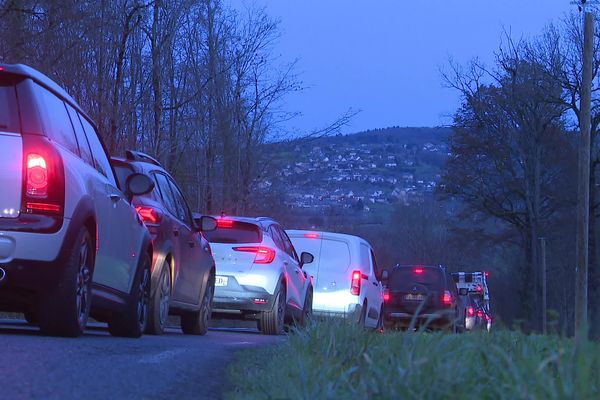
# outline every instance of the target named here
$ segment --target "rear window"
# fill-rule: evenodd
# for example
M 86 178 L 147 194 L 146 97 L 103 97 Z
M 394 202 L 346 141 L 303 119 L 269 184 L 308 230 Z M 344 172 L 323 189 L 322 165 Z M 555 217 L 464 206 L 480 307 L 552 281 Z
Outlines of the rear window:
M 325 268 L 325 270 L 345 271 L 349 268 L 351 261 L 350 250 L 347 243 L 342 241 L 330 239 L 323 239 L 321 249 L 319 264 L 319 268 Z
M 443 289 L 444 285 L 444 278 L 443 273 L 439 268 L 421 267 L 415 266 L 417 267 L 401 267 L 392 271 L 389 281 L 390 288 L 397 290 L 406 290 L 416 284 L 422 285 L 435 290 Z
M 9 85 L 0 82 L 0 131 L 18 133 L 20 133 L 20 127 L 18 109 L 15 87 L 13 85 Z
M 260 243 L 262 240 L 262 236 L 259 227 L 253 224 L 237 221 L 227 220 L 227 223 L 220 223 L 216 230 L 212 231 L 203 232 L 203 234 L 208 241 L 212 243 Z

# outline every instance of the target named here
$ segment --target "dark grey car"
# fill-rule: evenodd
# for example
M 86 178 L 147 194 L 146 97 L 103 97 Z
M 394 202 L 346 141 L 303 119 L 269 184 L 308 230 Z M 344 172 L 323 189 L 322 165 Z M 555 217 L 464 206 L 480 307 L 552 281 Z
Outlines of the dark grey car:
M 197 226 L 182 192 L 172 177 L 154 158 L 140 152 L 126 151 L 126 158 L 113 158 L 112 162 L 119 180 L 125 182 L 129 176 L 135 172 L 145 173 L 155 181 L 155 189 L 146 195 L 134 197 L 133 202 L 137 211 L 150 232 L 154 247 L 154 255 L 152 265 L 152 285 L 149 322 L 147 332 L 153 334 L 162 334 L 166 327 L 169 315 L 179 315 L 181 319 L 181 327 L 184 333 L 202 335 L 206 334 L 212 309 L 216 271 L 210 245 L 200 232 L 216 228 L 216 220 L 211 217 L 201 217 Z

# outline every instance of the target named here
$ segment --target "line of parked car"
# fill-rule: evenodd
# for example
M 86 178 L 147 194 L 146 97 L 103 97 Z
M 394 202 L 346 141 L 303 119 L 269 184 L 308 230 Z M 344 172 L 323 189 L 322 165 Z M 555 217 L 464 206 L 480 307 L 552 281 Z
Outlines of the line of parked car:
M 282 334 L 290 323 L 304 325 L 314 314 L 355 318 L 360 326 L 376 329 L 409 327 L 424 324 L 434 327 L 450 327 L 455 331 L 474 328 L 477 324 L 468 318 L 480 316 L 475 296 L 460 292 L 443 267 L 398 266 L 389 271 L 380 271 L 371 244 L 356 236 L 334 233 L 284 229 L 275 219 L 201 215 L 193 213 L 176 181 L 154 158 L 139 152 L 127 151 L 123 157 L 110 157 L 90 117 L 61 87 L 39 72 L 22 65 L 0 65 L 0 311 L 23 312 L 27 321 L 40 327 L 43 334 L 74 337 L 82 334 L 89 318 L 108 323 L 109 331 L 114 336 L 139 337 L 144 333 L 163 334 L 171 314 L 179 316 L 184 334 L 205 335 L 211 318 L 256 320 L 258 329 L 266 334 Z

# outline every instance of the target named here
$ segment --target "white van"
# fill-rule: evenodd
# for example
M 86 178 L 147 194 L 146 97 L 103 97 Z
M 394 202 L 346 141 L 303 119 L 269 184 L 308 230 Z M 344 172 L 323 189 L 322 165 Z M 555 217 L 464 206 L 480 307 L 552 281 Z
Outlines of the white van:
M 298 252 L 307 252 L 314 255 L 314 261 L 304 267 L 304 271 L 313 277 L 314 285 L 313 311 L 316 315 L 349 316 L 356 318 L 360 325 L 373 328 L 379 328 L 382 324 L 381 312 L 383 304 L 383 287 L 378 278 L 376 260 L 371 245 L 365 240 L 357 236 L 335 233 L 298 230 L 286 230 L 289 236 Z

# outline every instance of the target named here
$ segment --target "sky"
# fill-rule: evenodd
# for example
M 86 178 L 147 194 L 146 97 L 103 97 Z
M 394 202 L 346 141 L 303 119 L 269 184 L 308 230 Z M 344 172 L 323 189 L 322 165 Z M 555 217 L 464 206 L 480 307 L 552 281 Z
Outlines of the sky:
M 350 108 L 361 111 L 341 132 L 348 133 L 392 126 L 404 126 L 415 127 L 448 125 L 451 121 L 451 116 L 461 103 L 456 91 L 443 87 L 439 69 L 447 66 L 450 57 L 463 65 L 475 57 L 488 65 L 492 64 L 504 30 L 510 31 L 514 38 L 527 38 L 539 34 L 547 24 L 557 21 L 576 7 L 567 0 L 252 0 L 257 6 L 264 6 L 270 16 L 280 21 L 281 37 L 274 50 L 282 61 L 298 59 L 297 70 L 305 90 L 287 96 L 282 106 L 285 111 L 300 113 L 297 117 L 283 124 L 282 129 L 289 134 L 303 134 L 326 126 Z M 248 0 L 229 0 L 234 8 L 242 7 Z

